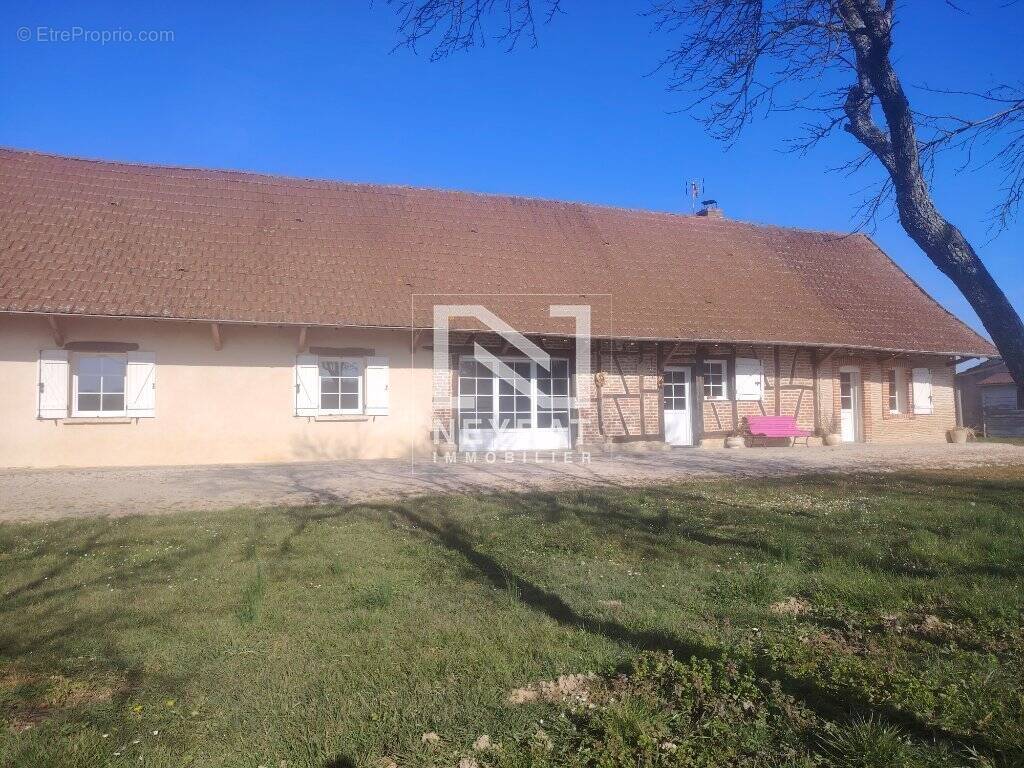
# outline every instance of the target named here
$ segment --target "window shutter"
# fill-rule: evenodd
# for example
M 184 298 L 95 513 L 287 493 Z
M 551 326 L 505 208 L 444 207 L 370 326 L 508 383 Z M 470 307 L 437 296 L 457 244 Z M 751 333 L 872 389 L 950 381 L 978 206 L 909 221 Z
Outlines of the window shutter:
M 387 357 L 372 357 L 367 359 L 365 370 L 366 383 L 365 402 L 365 413 L 369 415 L 387 415 L 389 410 L 389 362 Z
M 296 357 L 295 374 L 295 416 L 316 416 L 318 412 L 319 400 L 319 376 L 318 359 L 316 355 L 301 354 Z
M 930 368 L 914 368 L 912 373 L 913 381 L 913 409 L 915 414 L 933 414 L 932 391 L 932 380 Z
M 69 401 L 69 372 L 68 351 L 59 349 L 41 350 L 39 362 L 38 401 L 38 418 L 67 418 Z
M 134 417 L 155 417 L 155 383 L 156 373 L 155 352 L 127 352 L 126 376 L 125 381 L 125 401 L 126 415 Z
M 736 358 L 736 400 L 758 401 L 763 399 L 763 364 L 759 358 Z

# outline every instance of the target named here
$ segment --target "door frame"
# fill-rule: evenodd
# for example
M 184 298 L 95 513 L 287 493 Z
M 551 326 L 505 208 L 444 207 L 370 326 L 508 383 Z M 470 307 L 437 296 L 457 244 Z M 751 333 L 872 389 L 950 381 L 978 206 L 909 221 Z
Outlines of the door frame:
M 690 438 L 689 443 L 677 447 L 692 447 L 696 445 L 696 432 L 695 417 L 696 409 L 694 400 L 695 382 L 694 384 L 695 368 L 694 364 L 674 364 L 670 365 L 664 365 L 661 374 L 661 383 L 658 394 L 660 399 L 662 424 L 662 432 L 666 444 L 675 445 L 668 442 L 668 433 L 666 421 L 666 410 L 664 406 L 664 373 L 669 372 L 683 371 L 686 375 L 686 400 L 690 431 Z
M 462 361 L 478 362 L 473 354 L 464 354 L 457 357 L 456 367 L 453 371 L 456 397 L 455 420 L 458 427 L 456 443 L 461 451 L 569 450 L 574 446 L 572 397 L 575 373 L 571 367 L 572 359 L 552 354 L 551 361 L 566 362 L 568 373 L 567 396 L 569 400 L 568 427 L 538 427 L 538 365 L 525 355 L 497 355 L 498 360 L 507 365 L 527 362 L 530 366 L 530 391 L 527 395 L 530 399 L 530 414 L 531 426 L 527 428 L 508 427 L 499 430 L 492 428 L 461 429 L 461 419 L 462 377 L 460 371 Z M 499 418 L 499 377 L 494 373 L 491 377 L 492 383 L 492 418 Z
M 863 394 L 863 375 L 859 366 L 853 365 L 846 365 L 839 368 L 840 406 L 840 430 L 842 419 L 842 403 L 841 398 L 842 378 L 843 374 L 851 374 L 851 399 L 854 434 L 852 441 L 843 441 L 858 443 L 863 442 L 863 421 L 864 417 Z

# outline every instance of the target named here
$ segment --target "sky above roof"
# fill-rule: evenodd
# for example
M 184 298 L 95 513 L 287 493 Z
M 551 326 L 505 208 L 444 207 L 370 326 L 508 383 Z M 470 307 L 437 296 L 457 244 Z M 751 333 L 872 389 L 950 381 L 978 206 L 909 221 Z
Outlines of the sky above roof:
M 804 116 L 781 114 L 753 124 L 734 147 L 726 149 L 679 109 L 684 103 L 653 70 L 671 38 L 652 32 L 643 4 L 563 1 L 564 13 L 540 29 L 539 45 L 506 53 L 500 42 L 435 63 L 406 51 L 391 52 L 397 39 L 395 10 L 384 2 L 333 2 L 302 4 L 82 3 L 7 4 L 0 34 L 0 145 L 87 157 L 258 171 L 307 177 L 416 185 L 583 201 L 663 211 L 690 211 L 686 182 L 703 178 L 706 196 L 718 198 L 730 218 L 842 232 L 853 227 L 862 189 L 878 175 L 854 177 L 827 172 L 857 154 L 857 146 L 843 133 L 803 157 L 782 151 Z M 982 0 L 966 4 L 969 14 L 935 0 L 903 4 L 894 57 L 906 83 L 964 89 L 1018 81 L 1024 76 L 1019 39 L 1024 5 Z M 953 157 L 938 168 L 934 187 L 940 208 L 970 238 L 1018 310 L 1024 310 L 1024 270 L 1021 266 L 1021 223 L 993 239 L 986 214 L 997 201 L 1001 173 L 992 165 L 960 173 Z M 891 217 L 880 220 L 873 237 L 899 264 L 941 303 L 981 332 L 981 325 L 952 283 L 938 272 Z M 980 114 L 960 97 L 938 97 L 913 89 L 910 96 L 931 108 Z M 163 32 L 155 42 L 123 41 L 144 31 Z

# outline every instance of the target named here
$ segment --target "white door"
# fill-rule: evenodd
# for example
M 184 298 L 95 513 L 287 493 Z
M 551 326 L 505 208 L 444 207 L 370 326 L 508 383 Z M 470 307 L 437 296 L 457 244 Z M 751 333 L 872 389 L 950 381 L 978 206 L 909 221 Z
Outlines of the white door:
M 843 442 L 859 442 L 861 438 L 860 415 L 860 374 L 858 369 L 840 370 L 840 398 L 841 438 Z
M 690 404 L 690 369 L 683 367 L 666 367 L 663 377 L 663 393 L 665 436 L 666 442 L 671 445 L 689 446 L 693 444 Z
M 571 446 L 569 394 L 570 374 L 567 359 L 552 359 L 550 371 L 530 360 L 506 358 L 502 361 L 520 378 L 514 379 L 499 375 L 477 360 L 467 357 L 460 360 L 459 377 L 459 451 L 535 450 L 568 450 Z

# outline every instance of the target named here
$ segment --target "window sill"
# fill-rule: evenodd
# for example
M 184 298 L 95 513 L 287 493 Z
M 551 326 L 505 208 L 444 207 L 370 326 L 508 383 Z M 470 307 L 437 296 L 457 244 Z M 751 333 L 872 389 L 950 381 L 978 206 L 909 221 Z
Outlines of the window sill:
M 69 425 L 86 424 L 131 424 L 137 420 L 131 417 L 69 417 L 67 418 L 59 419 L 60 423 Z
M 362 414 L 340 414 L 326 415 L 313 416 L 313 420 L 317 422 L 355 422 L 370 421 L 370 416 Z

